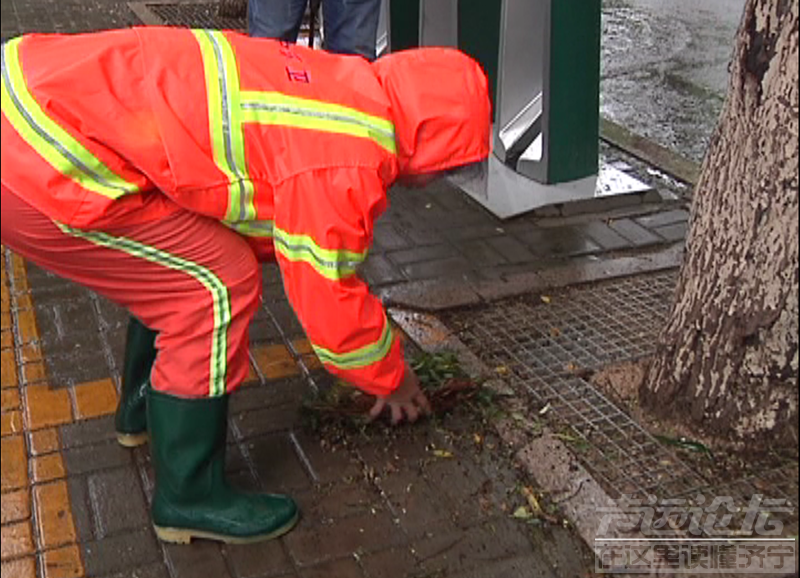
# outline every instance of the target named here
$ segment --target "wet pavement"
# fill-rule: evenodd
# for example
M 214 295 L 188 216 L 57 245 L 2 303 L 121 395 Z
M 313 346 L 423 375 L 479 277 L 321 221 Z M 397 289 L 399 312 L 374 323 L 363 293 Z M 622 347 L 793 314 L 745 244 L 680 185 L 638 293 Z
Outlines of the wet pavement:
M 127 450 L 116 445 L 113 424 L 127 317 L 124 311 L 89 292 L 73 287 L 3 250 L 2 273 L 2 577 L 7 578 L 167 578 L 208 576 L 214 578 L 275 578 L 536 577 L 583 576 L 593 563 L 581 541 L 570 530 L 557 526 L 544 531 L 510 516 L 523 501 L 517 489 L 531 482 L 522 478 L 491 434 L 482 434 L 479 448 L 473 439 L 483 426 L 467 414 L 397 432 L 379 428 L 349 432 L 313 429 L 300 410 L 310 391 L 307 375 L 318 385 L 326 380 L 287 304 L 276 269 L 265 268 L 265 304 L 252 324 L 251 371 L 246 385 L 232 397 L 227 469 L 231 482 L 243 489 L 292 493 L 305 513 L 300 526 L 285 538 L 269 544 L 229 547 L 199 541 L 189 547 L 159 544 L 150 525 L 148 507 L 153 481 L 147 449 Z
M 637 134 L 649 138 L 698 162 L 702 160 L 716 125 L 727 90 L 729 76 L 728 65 L 733 50 L 735 34 L 744 10 L 744 0 L 714 0 L 699 3 L 691 0 L 606 0 L 603 4 L 603 48 L 601 92 L 601 111 L 604 116 Z
M 509 514 L 519 499 L 520 475 L 492 439 L 476 449 L 469 417 L 403 432 L 331 439 L 307 428 L 298 412 L 309 389 L 306 370 L 315 381 L 325 381 L 281 290 L 274 268 L 265 269 L 265 305 L 252 324 L 251 377 L 232 403 L 229 472 L 238 484 L 248 488 L 292 491 L 307 513 L 299 529 L 279 542 L 263 546 L 230 548 L 202 542 L 189 548 L 164 546 L 155 541 L 146 511 L 153 480 L 146 450 L 124 451 L 113 442 L 112 415 L 116 403 L 127 318 L 122 310 L 3 251 L 2 315 L 2 578 L 166 578 L 208 576 L 215 578 L 408 578 L 515 578 L 584 576 L 586 550 L 571 532 L 559 527 L 543 529 L 514 520 Z M 600 264 L 681 246 L 688 226 L 686 187 L 620 151 L 604 145 L 604 159 L 656 187 L 650 194 L 550 207 L 511 221 L 498 221 L 461 193 L 441 183 L 420 191 L 393 190 L 391 208 L 376 226 L 375 247 L 362 273 L 376 291 L 416 286 L 423 301 L 431 295 L 427 288 L 449 282 L 486 291 L 487 284 L 561 268 Z M 690 156 L 701 156 L 702 141 L 718 104 L 725 27 L 707 26 L 712 35 L 693 45 L 697 26 L 679 35 L 654 3 L 607 2 L 606 21 L 617 36 L 605 54 L 604 105 L 607 114 L 643 135 L 659 124 L 653 138 L 693 149 Z M 4 39 L 26 32 L 77 32 L 139 24 L 126 3 L 113 0 L 0 0 L 0 31 Z M 642 108 L 660 92 L 668 71 L 687 82 L 676 83 L 678 109 L 690 109 L 700 117 L 644 112 L 669 108 L 671 103 Z M 657 52 L 644 66 L 631 57 L 643 43 L 663 49 L 663 38 L 682 41 L 668 53 Z M 655 22 L 655 37 L 644 24 L 640 35 L 625 31 L 646 22 Z M 708 85 L 701 82 L 710 66 L 720 78 Z M 719 46 L 705 57 L 703 46 L 715 43 Z

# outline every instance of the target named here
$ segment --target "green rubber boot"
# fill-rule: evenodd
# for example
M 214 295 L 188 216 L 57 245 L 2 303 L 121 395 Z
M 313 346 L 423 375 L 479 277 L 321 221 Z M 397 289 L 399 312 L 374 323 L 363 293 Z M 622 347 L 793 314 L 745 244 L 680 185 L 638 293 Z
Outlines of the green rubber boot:
M 148 389 L 151 370 L 156 357 L 155 341 L 157 333 L 149 329 L 135 318 L 131 317 L 127 330 L 125 354 L 122 375 L 122 392 L 115 417 L 115 424 L 117 439 L 120 445 L 131 448 L 139 446 L 147 442 L 148 437 L 147 430 L 146 393 Z
M 273 539 L 285 534 L 295 526 L 299 518 L 298 508 L 291 498 L 279 495 L 242 493 L 228 487 L 224 475 L 228 406 L 228 397 L 184 399 L 151 390 L 148 394 L 148 420 L 151 437 L 150 444 L 155 475 L 155 486 L 152 505 L 152 516 L 157 537 L 165 542 L 187 544 L 194 538 L 210 539 L 233 544 L 244 544 Z

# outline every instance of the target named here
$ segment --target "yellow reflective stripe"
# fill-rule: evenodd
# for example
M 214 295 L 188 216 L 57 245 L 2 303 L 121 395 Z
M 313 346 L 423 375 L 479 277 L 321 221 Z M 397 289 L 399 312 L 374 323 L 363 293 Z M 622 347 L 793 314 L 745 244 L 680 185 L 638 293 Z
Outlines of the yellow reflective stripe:
M 232 46 L 221 32 L 208 30 L 193 30 L 202 54 L 207 91 L 210 134 L 215 163 L 230 181 L 226 220 L 230 222 L 240 222 L 255 219 L 254 188 L 250 179 L 246 160 L 242 120 L 238 67 Z
M 242 235 L 250 237 L 271 238 L 274 234 L 274 221 L 247 221 L 245 222 L 224 222 L 225 225 Z
M 241 94 L 244 122 L 294 127 L 353 136 L 372 140 L 391 153 L 396 153 L 395 131 L 392 121 L 369 115 L 355 109 L 339 105 L 272 92 L 245 92 Z
M 123 252 L 133 256 L 189 275 L 202 284 L 209 292 L 212 298 L 212 307 L 214 324 L 211 345 L 209 395 L 214 398 L 226 394 L 227 361 L 227 330 L 231 322 L 231 309 L 228 290 L 223 281 L 207 268 L 161 250 L 124 237 L 115 237 L 105 233 L 78 230 L 61 223 L 55 223 L 64 233 L 86 240 L 94 244 Z
M 2 76 L 2 111 L 20 137 L 57 171 L 83 188 L 111 199 L 116 199 L 127 194 L 138 192 L 139 187 L 115 173 L 71 135 L 61 127 L 44 112 L 27 87 L 19 56 L 19 46 L 22 39 L 16 38 L 6 43 L 0 53 Z
M 312 343 L 312 347 L 317 355 L 321 362 L 339 369 L 348 370 L 363 368 L 383 360 L 390 352 L 393 342 L 393 333 L 389 323 L 384 314 L 384 326 L 380 338 L 376 341 L 353 351 L 342 353 L 335 353 Z
M 295 262 L 305 262 L 315 269 L 317 273 L 328 279 L 336 281 L 354 275 L 358 266 L 366 260 L 367 251 L 359 253 L 354 251 L 323 249 L 310 236 L 290 234 L 276 227 L 274 231 L 274 244 L 276 251 L 289 260 Z

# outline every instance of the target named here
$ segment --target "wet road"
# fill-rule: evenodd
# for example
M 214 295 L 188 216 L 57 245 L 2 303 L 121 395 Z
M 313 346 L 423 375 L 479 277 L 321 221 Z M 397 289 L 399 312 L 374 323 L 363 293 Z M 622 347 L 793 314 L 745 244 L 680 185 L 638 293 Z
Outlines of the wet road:
M 603 4 L 603 51 L 601 97 L 603 115 L 638 134 L 648 137 L 697 161 L 702 160 L 714 129 L 727 91 L 728 67 L 736 33 L 746 0 L 605 0 Z

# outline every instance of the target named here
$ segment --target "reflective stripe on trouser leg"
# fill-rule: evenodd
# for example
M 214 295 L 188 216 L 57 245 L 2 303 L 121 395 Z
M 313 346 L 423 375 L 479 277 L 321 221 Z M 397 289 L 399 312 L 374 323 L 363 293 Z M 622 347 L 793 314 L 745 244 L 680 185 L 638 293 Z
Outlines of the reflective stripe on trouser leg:
M 152 374 L 154 389 L 176 396 L 196 398 L 208 396 L 210 392 L 222 393 L 223 380 L 229 394 L 247 378 L 249 368 L 248 345 L 248 328 L 257 309 L 261 292 L 261 276 L 254 254 L 244 239 L 217 222 L 176 208 L 175 212 L 155 221 L 139 224 L 127 224 L 124 219 L 104 227 L 104 234 L 128 239 L 212 271 L 216 286 L 224 283 L 229 322 L 227 327 L 215 326 L 214 305 L 211 291 L 195 277 L 185 272 L 65 233 L 47 217 L 2 186 L 2 239 L 5 247 L 24 257 L 27 261 L 95 292 L 127 310 L 159 334 L 157 347 L 159 351 Z M 224 372 L 220 371 L 213 389 L 211 383 L 212 342 L 216 336 L 226 335 Z M 222 353 L 222 342 L 216 350 Z
M 209 396 L 216 397 L 226 393 L 227 355 L 227 329 L 231 320 L 231 311 L 227 287 L 213 272 L 204 267 L 158 249 L 124 237 L 117 237 L 100 232 L 78 230 L 62 224 L 58 224 L 59 228 L 67 234 L 84 239 L 94 244 L 123 252 L 135 257 L 146 260 L 189 275 L 202 284 L 211 294 L 214 325 L 211 349 Z

